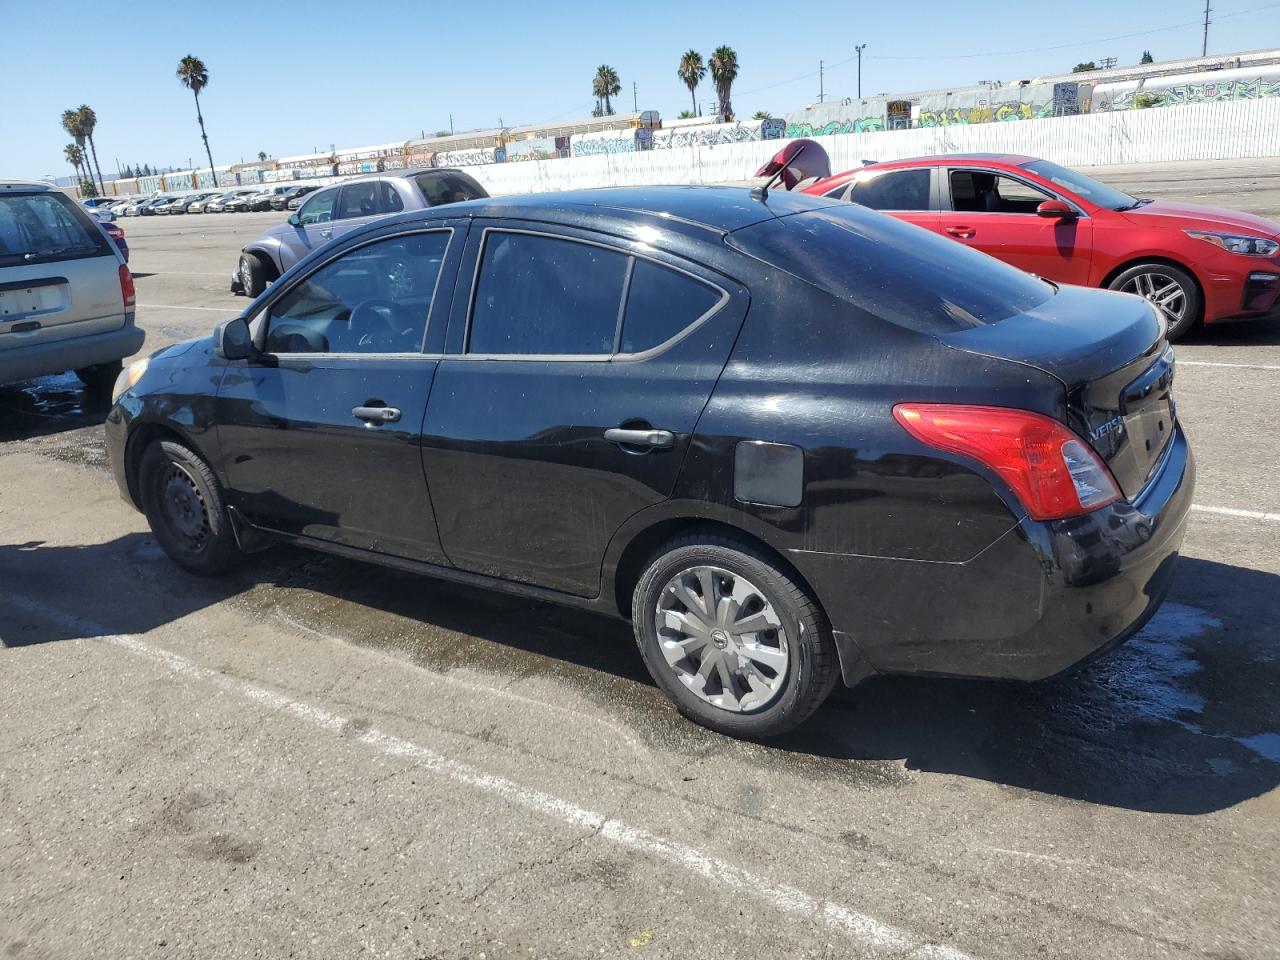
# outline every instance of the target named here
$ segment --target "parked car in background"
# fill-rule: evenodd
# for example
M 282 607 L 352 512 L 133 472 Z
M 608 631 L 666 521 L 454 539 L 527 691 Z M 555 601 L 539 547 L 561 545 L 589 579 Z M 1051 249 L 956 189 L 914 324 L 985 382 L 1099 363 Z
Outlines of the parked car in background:
M 222 212 L 235 213 L 250 212 L 252 199 L 257 195 L 255 190 L 250 192 L 243 194 L 238 194 L 229 198 L 224 199 L 222 203 Z
M 241 567 L 240 550 L 280 540 L 459 582 L 627 617 L 653 679 L 688 717 L 732 736 L 783 734 L 812 714 L 842 676 L 850 686 L 876 671 L 1038 680 L 1121 643 L 1151 617 L 1168 592 L 1192 499 L 1194 464 L 1172 402 L 1173 360 L 1155 307 L 1130 295 L 1049 284 L 982 254 L 856 205 L 778 191 L 759 202 L 735 187 L 659 187 L 572 192 L 432 206 L 358 226 L 298 265 L 211 337 L 178 345 L 126 370 L 106 425 L 108 455 L 123 496 L 145 513 L 160 547 L 183 568 L 206 575 Z
M 108 208 L 118 217 L 123 216 L 125 208 L 137 201 L 137 197 L 125 197 L 123 198 L 115 198 Z
M 153 206 L 153 213 L 157 215 L 169 215 L 175 213 L 185 213 L 188 202 L 186 196 L 173 196 Z
M 221 198 L 225 195 L 225 191 L 211 191 L 199 199 L 193 201 L 188 206 L 188 212 L 193 214 L 206 212 L 208 205 Z
M 272 209 L 272 202 L 275 198 L 284 196 L 294 189 L 291 185 L 283 184 L 266 188 L 248 198 L 250 211 L 266 211 Z
M 104 230 L 112 240 L 126 263 L 129 261 L 129 250 L 124 229 L 113 222 L 102 221 L 102 226 Z
M 187 195 L 182 198 L 183 213 L 199 212 L 192 209 L 193 206 L 207 200 L 220 195 L 219 191 L 203 191 Z
M 95 197 L 82 198 L 79 202 L 83 206 L 91 211 L 106 207 L 112 204 L 116 198 L 109 196 L 97 196 Z
M 455 169 L 431 169 L 359 177 L 318 190 L 307 198 L 285 224 L 270 228 L 243 249 L 232 278 L 231 291 L 256 297 L 271 282 L 312 251 L 332 239 L 382 216 L 489 196 L 483 187 L 470 175 Z
M 120 372 L 122 358 L 135 354 L 144 341 L 144 333 L 134 323 L 135 297 L 133 279 L 121 250 L 107 235 L 115 224 L 102 224 L 64 194 L 43 183 L 0 181 L 0 383 L 73 370 L 89 388 L 106 391 Z
M 315 185 L 295 185 L 285 193 L 274 196 L 271 201 L 271 207 L 275 210 L 296 209 L 303 201 L 307 195 L 320 188 Z
M 158 207 L 165 205 L 170 202 L 173 198 L 169 196 L 158 196 L 149 198 L 137 206 L 137 215 L 142 216 L 153 216 L 157 211 Z
M 1180 338 L 1199 325 L 1280 315 L 1280 224 L 1247 213 L 1175 202 L 1139 199 L 1058 164 L 1028 156 L 995 154 L 935 156 L 871 165 L 808 184 L 801 191 L 856 202 L 933 231 L 1055 282 L 1107 288 L 1140 295 L 1156 304 L 1168 320 L 1170 339 Z
M 287 203 L 287 209 L 292 211 L 298 209 L 305 200 L 308 195 L 320 189 L 320 185 L 315 185 L 309 184 L 299 188 L 295 194 L 291 195 Z
M 225 192 L 220 196 L 209 201 L 204 208 L 204 212 L 211 213 L 220 213 L 226 211 L 228 204 L 236 203 L 243 198 L 256 192 L 256 189 L 244 188 L 239 188 Z

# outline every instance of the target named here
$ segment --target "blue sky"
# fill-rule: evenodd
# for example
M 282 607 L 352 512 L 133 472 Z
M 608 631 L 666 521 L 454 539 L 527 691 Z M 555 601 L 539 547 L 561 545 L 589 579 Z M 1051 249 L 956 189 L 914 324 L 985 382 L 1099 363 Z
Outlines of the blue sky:
M 741 68 L 732 101 L 739 116 L 765 109 L 779 115 L 818 98 L 818 61 L 827 61 L 826 94 L 837 98 L 856 92 L 855 43 L 864 43 L 863 95 L 1021 78 L 1067 70 L 1079 61 L 1114 56 L 1122 63 L 1135 63 L 1145 48 L 1161 60 L 1200 54 L 1203 0 L 1168 0 L 1164 3 L 1074 0 L 1050 14 L 1028 14 L 1040 5 L 953 0 L 949 2 L 826 4 L 830 12 L 801 17 L 793 11 L 818 4 L 653 0 L 585 5 L 550 0 L 454 2 L 391 0 L 231 3 L 138 0 L 124 6 L 65 0 L 54 7 L 25 0 L 0 0 L 0 21 L 8 38 L 0 64 L 0 177 L 67 176 L 59 114 L 66 108 L 88 102 L 98 114 L 97 148 L 104 173 L 120 162 L 184 166 L 202 150 L 191 96 L 173 76 L 179 58 L 190 52 L 206 61 L 212 81 L 201 99 L 216 164 L 239 162 L 264 150 L 273 156 L 404 139 L 449 127 L 449 114 L 458 130 L 585 116 L 591 110 L 590 79 L 601 62 L 616 68 L 624 89 L 618 107 L 631 109 L 634 81 L 640 106 L 674 118 L 690 99 L 674 72 L 680 55 L 691 46 L 706 55 L 723 42 L 737 49 Z M 1280 47 L 1280 1 L 1214 0 L 1209 53 Z M 698 91 L 704 105 L 714 97 L 709 80 Z

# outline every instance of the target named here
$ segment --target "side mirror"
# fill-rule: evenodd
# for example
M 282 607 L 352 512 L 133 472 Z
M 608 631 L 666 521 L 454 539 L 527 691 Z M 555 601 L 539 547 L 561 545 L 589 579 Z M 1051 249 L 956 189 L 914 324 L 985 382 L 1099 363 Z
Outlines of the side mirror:
M 247 321 L 242 316 L 222 322 L 216 329 L 214 335 L 214 351 L 221 358 L 229 361 L 250 359 L 254 354 L 255 349 Z
M 1036 210 L 1037 216 L 1053 219 L 1074 219 L 1078 216 L 1076 210 L 1065 202 L 1057 199 L 1049 199 L 1039 204 Z
M 301 223 L 299 215 L 295 212 L 290 215 L 287 221 L 289 225 L 296 227 L 300 227 Z

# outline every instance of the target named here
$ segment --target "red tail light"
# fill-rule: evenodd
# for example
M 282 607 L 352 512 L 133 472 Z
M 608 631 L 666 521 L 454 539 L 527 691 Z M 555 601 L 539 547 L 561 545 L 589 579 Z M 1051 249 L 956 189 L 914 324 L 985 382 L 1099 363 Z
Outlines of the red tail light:
M 126 309 L 130 309 L 134 307 L 136 302 L 136 293 L 134 284 L 130 270 L 127 265 L 121 264 L 119 267 L 119 279 L 123 304 Z
M 1120 494 L 1108 468 L 1080 437 L 1056 420 L 1040 414 L 1009 408 L 964 405 L 907 403 L 894 406 L 894 417 L 912 436 L 931 447 L 974 458 L 996 472 L 1010 486 L 1033 520 L 1059 519 L 1087 513 L 1119 499 Z

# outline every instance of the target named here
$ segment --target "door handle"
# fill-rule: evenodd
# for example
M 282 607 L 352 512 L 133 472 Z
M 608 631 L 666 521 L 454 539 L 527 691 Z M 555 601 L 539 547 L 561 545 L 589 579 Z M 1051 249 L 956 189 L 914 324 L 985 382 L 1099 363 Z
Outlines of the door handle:
M 373 424 L 395 422 L 400 421 L 401 411 L 397 408 L 385 406 L 357 406 L 352 409 L 353 416 Z
M 971 238 L 976 235 L 976 229 L 968 226 L 953 226 L 944 228 L 946 233 L 954 237 L 965 239 Z
M 608 441 L 628 446 L 642 446 L 657 449 L 669 449 L 673 447 L 675 442 L 675 436 L 671 431 L 654 429 L 640 429 L 610 428 L 605 431 L 604 438 Z
M 327 239 L 332 236 L 332 229 L 325 229 L 320 231 L 320 236 Z

